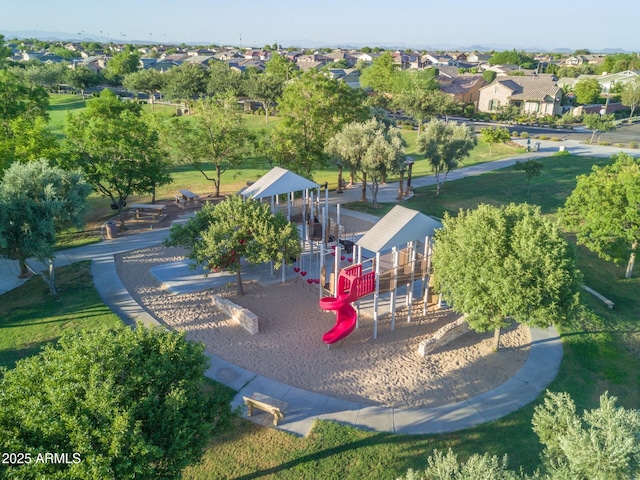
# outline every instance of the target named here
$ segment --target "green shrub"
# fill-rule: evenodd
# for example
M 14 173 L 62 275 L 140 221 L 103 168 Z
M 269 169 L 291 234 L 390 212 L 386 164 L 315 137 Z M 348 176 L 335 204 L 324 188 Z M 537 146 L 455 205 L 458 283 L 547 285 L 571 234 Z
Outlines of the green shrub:
M 511 134 L 512 137 L 519 137 L 520 135 L 521 134 L 517 131 L 512 131 Z
M 521 139 L 522 138 L 529 138 L 529 136 L 530 136 L 528 132 L 525 131 L 520 134 Z
M 630 142 L 628 146 L 630 147 L 628 148 L 637 149 L 638 147 L 638 143 L 634 141 L 633 141 L 631 142 Z
M 537 137 L 541 140 L 549 140 L 550 138 L 549 136 L 545 135 L 540 135 Z
M 611 142 L 604 141 L 600 141 L 599 143 L 598 141 L 598 145 L 603 146 L 607 146 L 611 145 Z
M 568 156 L 572 154 L 567 150 L 560 150 L 562 151 L 558 151 L 552 154 L 552 156 Z
M 550 137 L 550 140 L 553 141 L 558 142 L 562 140 L 561 138 L 553 136 L 554 137 Z

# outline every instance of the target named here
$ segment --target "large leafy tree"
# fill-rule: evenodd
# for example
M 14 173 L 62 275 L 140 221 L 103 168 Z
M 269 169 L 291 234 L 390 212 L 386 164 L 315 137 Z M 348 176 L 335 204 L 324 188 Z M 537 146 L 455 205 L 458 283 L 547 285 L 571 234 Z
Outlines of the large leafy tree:
M 182 100 L 187 102 L 190 106 L 193 101 L 204 96 L 207 91 L 208 73 L 205 69 L 195 64 L 185 64 L 172 68 L 164 74 L 165 80 L 162 91 L 164 97 L 174 100 Z
M 395 90 L 396 79 L 395 76 L 400 67 L 399 65 L 395 63 L 391 52 L 383 52 L 378 58 L 374 59 L 371 65 L 363 70 L 360 79 L 361 86 L 365 88 L 369 87 L 375 91 L 381 93 L 389 93 Z
M 169 236 L 164 245 L 182 246 L 190 250 L 189 258 L 209 271 L 226 270 L 236 274 L 238 296 L 244 294 L 241 272 L 243 259 L 252 264 L 259 264 L 271 261 L 278 267 L 284 262 L 289 263 L 300 254 L 299 234 L 295 225 L 287 220 L 279 211 L 277 215 L 272 214 L 268 204 L 250 200 L 244 200 L 238 196 L 232 196 L 217 204 L 207 204 L 184 225 L 173 225 Z
M 596 103 L 602 90 L 602 87 L 597 79 L 591 78 L 579 80 L 574 86 L 573 90 L 575 94 L 577 104 L 592 104 Z
M 625 277 L 629 279 L 632 275 L 636 255 L 640 245 L 640 161 L 622 152 L 613 156 L 614 163 L 603 167 L 594 166 L 591 174 L 578 176 L 576 187 L 567 199 L 561 214 L 566 226 L 576 232 L 578 243 L 583 244 L 602 258 L 621 264 L 627 262 Z
M 156 479 L 179 479 L 183 469 L 199 460 L 211 435 L 227 426 L 231 416 L 228 400 L 207 392 L 204 387 L 204 373 L 209 366 L 203 345 L 186 341 L 184 334 L 139 326 L 135 330 L 123 326 L 112 329 L 65 334 L 55 346 L 48 346 L 38 355 L 19 361 L 13 370 L 5 371 L 0 383 L 0 447 L 2 451 L 29 452 L 32 461 L 0 472 L 13 478 Z M 37 462 L 37 456 L 46 452 L 69 453 L 69 462 Z
M 309 178 L 315 168 L 324 166 L 328 158 L 324 149 L 326 142 L 345 125 L 354 121 L 365 121 L 369 116 L 369 109 L 363 105 L 363 93 L 353 89 L 347 85 L 315 71 L 309 71 L 293 81 L 285 87 L 279 107 L 279 115 L 283 118 L 272 132 L 273 153 L 281 165 Z
M 295 63 L 290 60 L 286 57 L 276 53 L 273 53 L 265 63 L 265 73 L 273 76 L 277 78 L 283 83 L 297 76 L 300 72 Z
M 510 51 L 508 50 L 495 53 L 489 58 L 488 62 L 492 65 L 506 65 L 511 64 L 520 66 L 524 68 L 533 68 L 536 63 L 534 58 L 524 52 L 518 52 L 514 49 Z
M 66 82 L 75 89 L 80 91 L 84 101 L 85 99 L 85 90 L 99 84 L 101 80 L 100 74 L 85 66 L 77 66 L 74 68 L 68 70 L 66 77 Z
M 440 120 L 433 120 L 428 123 L 424 133 L 417 141 L 419 152 L 425 155 L 435 174 L 436 182 L 436 196 L 440 195 L 441 187 L 449 172 L 457 166 L 460 161 L 470 154 L 477 142 L 472 130 L 465 124 L 446 123 Z
M 221 177 L 224 172 L 240 165 L 252 147 L 252 137 L 238 108 L 235 97 L 231 96 L 196 101 L 194 105 L 194 114 L 191 118 L 175 117 L 164 131 L 165 142 L 172 148 L 172 155 L 177 163 L 187 163 L 197 170 L 208 180 L 214 183 L 216 196 L 220 196 Z M 212 176 L 207 171 L 212 165 L 215 172 Z
M 122 229 L 124 229 L 124 219 L 123 210 L 130 195 L 136 193 L 154 195 L 156 187 L 168 184 L 171 180 L 167 155 L 160 145 L 158 132 L 142 117 L 140 105 L 130 102 L 121 102 L 110 90 L 104 90 L 100 96 L 88 102 L 87 109 L 81 113 L 69 115 L 66 125 L 66 148 L 69 154 L 65 164 L 83 169 L 87 179 L 101 194 L 110 198 L 114 209 L 118 210 Z
M 120 84 L 123 78 L 128 74 L 138 71 L 142 66 L 140 62 L 141 54 L 133 46 L 128 45 L 125 49 L 112 57 L 108 62 L 104 72 L 104 77 L 116 84 Z
M 164 75 L 155 69 L 144 69 L 124 75 L 123 85 L 126 89 L 135 94 L 142 92 L 148 94 L 153 110 L 155 106 L 155 94 L 162 90 L 164 82 Z
M 212 61 L 209 67 L 208 74 L 207 93 L 210 95 L 217 96 L 224 95 L 230 92 L 235 95 L 239 95 L 242 89 L 242 74 L 236 70 L 230 68 L 228 63 L 220 61 Z
M 541 215 L 539 207 L 522 204 L 497 207 L 481 204 L 477 209 L 459 212 L 456 218 L 445 213 L 443 228 L 436 233 L 436 245 L 433 258 L 435 289 L 442 294 L 456 312 L 466 314 L 469 325 L 476 331 L 494 330 L 494 348 L 499 348 L 500 329 L 513 321 L 532 326 L 543 327 L 562 322 L 571 314 L 578 303 L 579 276 L 572 253 L 556 225 Z
M 626 82 L 622 88 L 621 97 L 621 103 L 626 106 L 630 107 L 630 114 L 629 119 L 632 118 L 636 107 L 640 104 L 640 76 L 636 76 L 628 82 Z
M 268 122 L 269 118 L 269 113 L 272 108 L 272 106 L 281 95 L 284 87 L 283 82 L 276 76 L 264 73 L 264 74 L 256 75 L 247 80 L 244 89 L 248 97 L 252 99 L 260 102 L 265 113 L 265 122 Z
M 42 158 L 56 158 L 58 150 L 57 140 L 47 127 L 48 118 L 49 96 L 36 78 L 35 74 L 44 71 L 45 66 L 31 66 L 23 70 L 14 68 L 10 71 L 0 70 L 0 178 L 3 170 L 15 161 L 24 162 Z
M 68 227 L 81 225 L 81 214 L 84 208 L 86 199 L 91 189 L 79 172 L 68 172 L 56 167 L 51 167 L 44 159 L 24 164 L 14 163 L 6 172 L 0 184 L 0 255 L 18 261 L 20 266 L 20 277 L 27 277 L 30 273 L 26 261 L 30 257 L 35 257 L 41 261 L 49 261 L 49 276 L 48 281 L 51 291 L 55 294 L 55 280 L 53 262 L 57 234 Z

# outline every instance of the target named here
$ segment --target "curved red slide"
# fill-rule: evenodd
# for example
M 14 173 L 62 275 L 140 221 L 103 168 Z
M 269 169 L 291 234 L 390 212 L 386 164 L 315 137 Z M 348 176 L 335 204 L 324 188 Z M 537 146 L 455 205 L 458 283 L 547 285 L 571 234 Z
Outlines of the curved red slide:
M 355 329 L 357 321 L 357 313 L 351 305 L 352 302 L 365 295 L 372 293 L 375 288 L 375 274 L 372 272 L 362 275 L 362 266 L 358 264 L 346 268 L 341 271 L 338 279 L 338 293 L 337 297 L 324 297 L 319 300 L 320 308 L 327 311 L 336 311 L 336 323 L 333 328 L 323 335 L 323 342 L 327 344 L 332 344 L 346 337 Z
M 356 299 L 351 299 L 352 294 L 341 294 L 337 298 L 329 297 L 320 298 L 320 305 L 323 310 L 336 310 L 336 323 L 333 328 L 324 334 L 322 338 L 324 343 L 331 344 L 336 342 L 346 337 L 355 329 L 357 318 L 357 313 L 350 303 Z

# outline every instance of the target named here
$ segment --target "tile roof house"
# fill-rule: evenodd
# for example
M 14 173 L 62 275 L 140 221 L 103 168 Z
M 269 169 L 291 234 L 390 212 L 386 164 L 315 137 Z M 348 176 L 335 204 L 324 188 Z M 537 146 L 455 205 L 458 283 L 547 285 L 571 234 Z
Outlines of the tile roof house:
M 440 89 L 452 96 L 454 101 L 464 104 L 472 104 L 477 105 L 480 94 L 480 89 L 487 84 L 482 75 L 474 74 L 476 75 L 459 75 L 445 82 L 440 81 Z
M 542 75 L 528 76 L 498 77 L 494 82 L 480 89 L 479 93 L 478 110 L 485 112 L 495 112 L 504 107 L 513 105 L 520 108 L 523 113 L 540 116 L 545 115 L 560 115 L 562 111 L 561 103 L 563 92 L 553 75 L 540 74 Z

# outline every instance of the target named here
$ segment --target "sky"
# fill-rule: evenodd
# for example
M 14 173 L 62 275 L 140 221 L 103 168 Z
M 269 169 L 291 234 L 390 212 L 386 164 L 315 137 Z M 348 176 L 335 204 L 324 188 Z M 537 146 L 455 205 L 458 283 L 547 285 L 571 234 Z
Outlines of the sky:
M 283 46 L 392 46 L 421 49 L 448 49 L 454 47 L 484 46 L 497 49 L 528 48 L 547 50 L 563 48 L 574 50 L 586 48 L 594 52 L 616 48 L 638 52 L 640 48 L 640 37 L 635 26 L 640 15 L 640 0 L 538 0 L 527 2 L 516 0 L 399 0 L 391 1 L 371 0 L 276 1 L 270 0 L 111 0 L 107 2 L 67 0 L 29 0 L 28 7 L 14 0 L 1 0 L 0 34 L 11 32 L 63 32 L 80 39 L 89 37 L 127 42 L 142 41 L 153 43 L 199 43 L 251 47 L 260 47 L 277 43 Z

